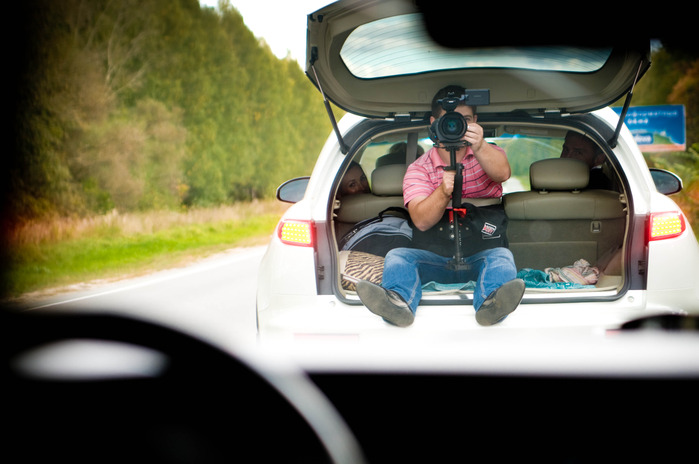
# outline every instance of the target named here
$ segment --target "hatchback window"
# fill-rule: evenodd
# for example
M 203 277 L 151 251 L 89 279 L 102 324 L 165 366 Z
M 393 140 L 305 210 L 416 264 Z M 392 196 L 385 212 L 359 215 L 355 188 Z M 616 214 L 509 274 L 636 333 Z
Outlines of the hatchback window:
M 532 134 L 532 129 L 524 130 L 514 127 L 509 127 L 498 129 L 485 127 L 486 141 L 497 145 L 504 149 L 507 154 L 512 171 L 512 178 L 503 185 L 505 193 L 526 190 L 530 190 L 529 177 L 529 169 L 531 164 L 542 159 L 557 158 L 561 156 L 565 131 L 557 130 L 547 131 L 543 130 L 544 134 L 540 135 Z M 388 164 L 410 164 L 414 159 L 405 160 L 407 147 L 411 142 L 406 133 L 394 133 L 380 136 L 374 139 L 363 148 L 357 156 L 358 161 L 371 183 L 372 173 L 375 169 Z M 420 156 L 432 147 L 433 143 L 426 134 L 424 129 L 419 133 L 416 141 L 417 145 L 413 153 L 414 157 Z M 556 135 L 546 135 L 550 132 Z
M 357 27 L 348 37 L 341 48 L 340 56 L 351 73 L 358 78 L 370 79 L 443 70 L 470 68 L 512 68 L 545 71 L 557 71 L 587 73 L 599 70 L 610 56 L 612 48 L 587 48 L 566 46 L 508 47 L 484 49 L 458 50 L 442 47 L 431 40 L 424 27 L 422 19 L 418 13 L 385 18 Z

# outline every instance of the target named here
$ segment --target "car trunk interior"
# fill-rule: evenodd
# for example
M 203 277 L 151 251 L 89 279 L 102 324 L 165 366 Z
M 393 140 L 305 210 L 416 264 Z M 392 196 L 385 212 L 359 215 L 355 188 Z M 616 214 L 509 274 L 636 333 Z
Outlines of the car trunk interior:
M 482 123 L 487 140 L 505 149 L 512 169 L 512 177 L 504 184 L 503 205 L 508 218 L 507 238 L 518 270 L 526 276 L 536 272 L 537 282 L 527 282 L 527 294 L 536 296 L 570 294 L 595 297 L 615 295 L 624 288 L 624 240 L 628 233 L 629 210 L 622 181 L 609 158 L 597 169 L 610 183 L 604 188 L 590 188 L 587 167 L 581 175 L 580 166 L 561 158 L 561 148 L 569 127 L 526 123 Z M 406 166 L 432 146 L 426 127 L 417 130 L 389 132 L 375 135 L 350 154 L 361 166 L 369 181 L 372 192 L 338 196 L 335 201 L 333 225 L 336 243 L 360 221 L 376 216 L 388 207 L 403 207 L 402 181 Z M 356 299 L 353 282 L 359 277 L 380 282 L 382 258 L 360 260 L 356 251 L 338 249 L 337 287 L 350 300 Z M 424 300 L 454 293 L 454 289 L 423 288 Z M 586 263 L 596 278 L 578 285 L 580 266 Z M 465 287 L 458 292 L 468 294 L 472 291 Z M 467 200 L 479 206 L 480 201 Z M 550 283 L 541 281 L 543 275 Z

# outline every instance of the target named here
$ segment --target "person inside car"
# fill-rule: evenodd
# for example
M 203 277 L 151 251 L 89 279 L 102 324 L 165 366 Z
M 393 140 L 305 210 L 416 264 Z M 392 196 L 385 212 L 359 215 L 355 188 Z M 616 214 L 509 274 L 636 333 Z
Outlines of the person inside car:
M 450 259 L 434 252 L 416 248 L 395 248 L 386 255 L 381 286 L 365 281 L 359 281 L 356 286 L 359 298 L 368 309 L 390 323 L 402 327 L 411 325 L 422 295 L 421 284 L 428 282 L 453 283 L 475 281 L 473 301 L 477 322 L 481 325 L 491 325 L 499 322 L 516 309 L 522 298 L 525 287 L 524 282 L 516 277 L 517 272 L 512 253 L 506 248 L 498 247 L 485 250 L 465 258 L 466 269 L 453 269 L 448 266 Z M 451 163 L 449 150 L 433 147 L 408 167 L 403 184 L 404 201 L 415 227 L 424 231 L 438 224 L 450 204 L 454 185 L 455 171 L 444 170 Z M 456 109 L 467 120 L 468 126 L 464 139 L 470 145 L 461 147 L 456 153 L 456 161 L 463 164 L 462 198 L 500 198 L 502 194 L 502 183 L 510 177 L 510 166 L 504 150 L 485 141 L 482 127 L 477 124 L 476 108 L 461 103 Z M 432 122 L 444 112 L 439 101 L 450 94 L 463 95 L 466 89 L 459 86 L 448 86 L 437 92 L 432 101 Z
M 341 180 L 338 196 L 340 198 L 347 195 L 351 195 L 359 193 L 370 193 L 371 191 L 367 178 L 361 166 L 357 162 L 352 161 L 349 168 Z
M 383 166 L 393 164 L 404 164 L 406 161 L 407 142 L 400 142 L 391 146 L 388 153 L 378 158 L 375 164 L 377 168 Z M 424 150 L 419 144 L 416 149 L 417 156 L 424 154 Z
M 605 156 L 599 146 L 590 139 L 579 133 L 568 131 L 565 138 L 560 157 L 578 159 L 584 161 L 590 168 L 590 175 L 587 189 L 613 189 L 612 183 L 606 175 L 601 167 L 605 160 Z

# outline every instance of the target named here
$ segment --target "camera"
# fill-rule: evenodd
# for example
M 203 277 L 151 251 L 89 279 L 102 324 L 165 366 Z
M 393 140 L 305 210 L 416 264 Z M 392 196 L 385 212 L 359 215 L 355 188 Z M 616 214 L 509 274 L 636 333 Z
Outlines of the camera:
M 438 100 L 445 113 L 434 121 L 430 128 L 430 137 L 434 143 L 446 148 L 463 146 L 468 143 L 462 140 L 468 128 L 467 122 L 463 115 L 455 111 L 458 106 L 463 104 L 473 106 L 489 104 L 489 90 L 473 90 L 459 96 L 450 91 L 445 98 Z
M 460 99 L 452 97 L 448 97 L 438 101 L 446 112 L 434 121 L 431 127 L 432 139 L 435 143 L 440 143 L 446 147 L 456 145 L 461 146 L 465 143 L 462 139 L 466 132 L 468 127 L 466 120 L 461 114 L 455 111 Z

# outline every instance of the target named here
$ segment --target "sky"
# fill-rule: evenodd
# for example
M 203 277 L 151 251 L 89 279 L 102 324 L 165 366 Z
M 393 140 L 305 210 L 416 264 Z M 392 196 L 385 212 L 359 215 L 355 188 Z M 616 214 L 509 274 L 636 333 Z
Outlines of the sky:
M 253 33 L 257 37 L 265 40 L 274 54 L 280 58 L 285 58 L 288 54 L 300 63 L 302 68 L 305 61 L 306 33 L 306 18 L 308 14 L 332 2 L 334 0 L 230 0 L 230 4 L 240 12 L 246 25 Z M 199 0 L 202 6 L 217 6 L 219 0 Z

